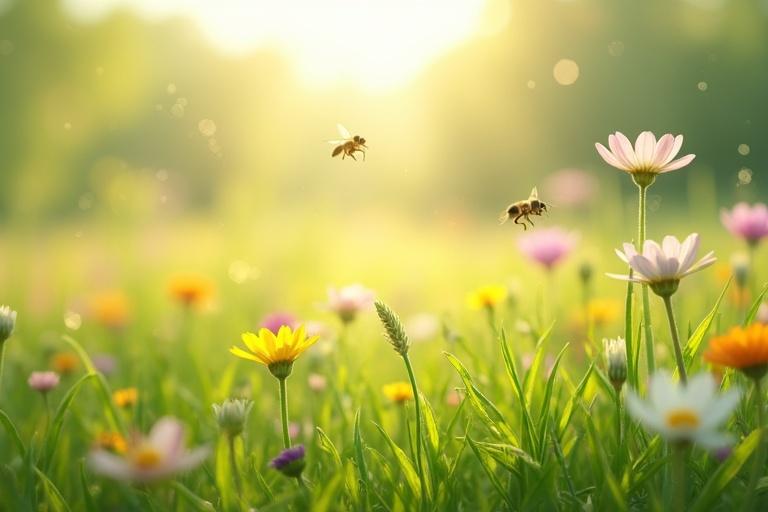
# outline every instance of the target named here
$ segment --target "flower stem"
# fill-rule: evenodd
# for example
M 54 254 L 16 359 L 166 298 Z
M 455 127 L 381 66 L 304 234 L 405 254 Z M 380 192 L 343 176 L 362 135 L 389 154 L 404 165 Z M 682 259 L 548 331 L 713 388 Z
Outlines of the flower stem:
M 653 341 L 653 336 L 651 322 L 649 293 L 647 284 L 642 284 L 642 291 L 643 315 L 643 325 L 646 350 L 646 356 L 649 376 L 655 372 L 655 361 Z M 639 194 L 638 207 L 638 248 L 641 253 L 646 236 L 646 203 L 647 189 L 649 185 L 638 185 Z
M 757 485 L 765 466 L 766 455 L 765 444 L 765 404 L 763 398 L 763 390 L 761 384 L 761 378 L 754 378 L 753 394 L 755 407 L 757 408 L 757 427 L 760 431 L 757 452 L 754 459 L 746 497 L 742 510 L 751 511 L 755 497 Z
M 0 342 L 0 400 L 2 400 L 2 385 L 4 373 L 4 364 L 5 360 L 6 342 Z
M 229 451 L 230 453 L 230 463 L 232 471 L 238 498 L 242 499 L 242 483 L 237 464 L 235 446 L 235 436 L 231 435 L 227 435 Z
M 687 384 L 687 377 L 684 360 L 679 338 L 678 332 L 671 300 L 671 296 L 668 295 L 663 297 L 670 328 L 677 367 L 680 375 L 680 379 L 683 384 Z
M 420 481 L 422 498 L 421 502 L 423 510 L 426 510 L 427 496 L 426 477 L 423 470 L 421 453 L 422 447 L 421 420 L 420 397 L 416 382 L 415 375 L 407 352 L 402 355 L 409 377 L 413 392 L 414 397 L 416 421 L 416 460 Z
M 672 447 L 672 475 L 673 497 L 673 512 L 684 512 L 686 509 L 686 445 L 679 443 L 675 443 Z
M 283 437 L 283 442 L 286 449 L 291 447 L 288 423 L 287 393 L 286 378 L 279 379 L 279 393 L 281 408 L 281 417 Z

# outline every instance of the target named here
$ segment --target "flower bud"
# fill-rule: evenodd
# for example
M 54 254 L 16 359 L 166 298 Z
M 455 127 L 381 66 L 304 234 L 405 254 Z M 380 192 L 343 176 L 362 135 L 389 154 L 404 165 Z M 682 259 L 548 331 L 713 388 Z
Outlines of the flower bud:
M 584 285 L 588 285 L 591 280 L 593 275 L 593 268 L 590 262 L 585 261 L 580 264 L 579 270 L 579 275 L 580 279 Z
M 283 450 L 280 454 L 271 461 L 269 465 L 274 469 L 289 477 L 300 478 L 303 471 L 306 465 L 305 456 L 305 449 L 303 445 L 299 445 Z
M 0 306 L 0 346 L 12 335 L 15 327 L 17 312 L 12 310 L 7 306 Z
M 742 253 L 735 253 L 731 258 L 731 265 L 734 279 L 738 287 L 743 289 L 747 287 L 750 269 L 749 259 L 748 256 Z
M 617 391 L 620 390 L 627 378 L 627 360 L 626 343 L 624 339 L 620 337 L 615 339 L 603 339 L 605 354 L 606 366 L 609 379 Z
M 214 415 L 221 431 L 232 437 L 234 437 L 242 433 L 249 414 L 253 405 L 252 401 L 244 399 L 228 399 L 220 404 L 213 404 Z

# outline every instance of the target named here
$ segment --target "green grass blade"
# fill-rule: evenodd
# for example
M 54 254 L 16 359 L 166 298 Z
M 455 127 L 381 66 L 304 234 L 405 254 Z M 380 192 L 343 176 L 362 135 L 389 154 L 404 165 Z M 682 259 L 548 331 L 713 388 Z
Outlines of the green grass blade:
M 713 504 L 725 488 L 738 473 L 744 464 L 759 446 L 761 430 L 757 429 L 744 439 L 740 445 L 735 448 L 729 458 L 723 462 L 706 483 L 698 494 L 698 497 L 690 509 L 691 512 L 703 512 L 712 509 Z
M 514 510 L 515 506 L 507 492 L 504 486 L 498 478 L 495 471 L 496 469 L 496 464 L 493 458 L 492 458 L 479 449 L 478 445 L 469 437 L 467 437 L 467 442 L 475 454 L 493 486 L 507 505 L 510 510 Z
M 369 503 L 369 498 L 370 482 L 368 472 L 365 461 L 363 443 L 360 427 L 360 418 L 361 412 L 359 408 L 355 414 L 353 435 L 354 445 L 354 455 L 355 463 L 357 467 L 360 484 L 360 489 L 366 510 L 370 508 Z
M 688 340 L 684 349 L 684 359 L 686 364 L 686 368 L 690 368 L 693 361 L 703 340 L 710 328 L 716 316 L 722 301 L 733 278 L 730 278 L 723 288 L 715 304 L 711 310 L 699 324 L 691 336 Z M 677 369 L 674 373 L 677 374 Z
M 744 328 L 753 322 L 762 303 L 763 299 L 768 291 L 768 284 L 766 284 L 753 302 L 744 320 L 743 324 Z
M 26 449 L 17 429 L 8 415 L 2 410 L 0 410 L 0 421 L 5 429 L 9 437 L 13 443 L 23 460 L 26 455 Z
M 65 415 L 80 389 L 84 383 L 95 376 L 94 374 L 86 374 L 73 384 L 67 392 L 57 408 L 50 426 L 46 434 L 45 441 L 45 451 L 44 456 L 43 469 L 47 469 L 53 457 L 63 425 Z
M 409 488 L 417 501 L 421 501 L 421 482 L 418 473 L 415 469 L 413 464 L 405 453 L 391 438 L 379 424 L 373 423 L 382 435 L 389 446 L 395 458 Z
M 40 481 L 42 489 L 50 509 L 56 512 L 70 512 L 71 510 L 69 506 L 60 491 L 53 483 L 39 468 L 35 467 L 34 470 Z
M 318 434 L 319 442 L 319 446 L 321 450 L 330 455 L 333 461 L 335 466 L 340 469 L 342 465 L 341 457 L 335 445 L 323 430 L 322 428 L 316 426 L 316 430 Z

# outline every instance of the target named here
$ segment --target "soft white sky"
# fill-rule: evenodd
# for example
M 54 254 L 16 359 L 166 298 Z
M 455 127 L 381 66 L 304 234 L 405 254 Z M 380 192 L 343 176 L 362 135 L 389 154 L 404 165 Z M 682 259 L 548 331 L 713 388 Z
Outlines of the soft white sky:
M 468 38 L 495 33 L 506 25 L 510 15 L 510 0 L 242 0 L 62 0 L 68 12 L 75 18 L 85 22 L 97 21 L 118 8 L 128 8 L 150 20 L 161 20 L 170 16 L 186 16 L 194 20 L 215 46 L 233 54 L 269 46 L 287 55 L 309 82 L 318 84 L 346 81 L 368 88 L 390 88 L 406 83 L 428 64 Z

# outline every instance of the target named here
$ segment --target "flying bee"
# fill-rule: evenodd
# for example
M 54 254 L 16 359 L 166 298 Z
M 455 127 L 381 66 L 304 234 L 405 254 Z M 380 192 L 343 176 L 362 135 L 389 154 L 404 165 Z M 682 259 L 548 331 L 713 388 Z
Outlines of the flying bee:
M 343 160 L 346 156 L 350 156 L 353 160 L 356 160 L 355 155 L 356 151 L 362 153 L 364 161 L 366 155 L 365 151 L 368 149 L 366 145 L 366 139 L 358 135 L 352 136 L 348 130 L 341 124 L 337 124 L 337 128 L 342 139 L 329 141 L 329 143 L 335 145 L 335 146 L 332 152 L 332 157 L 335 157 L 341 154 Z
M 531 192 L 529 198 L 525 200 L 518 201 L 509 205 L 502 213 L 499 218 L 501 225 L 511 218 L 513 218 L 515 224 L 522 225 L 526 231 L 527 227 L 524 221 L 528 221 L 533 227 L 534 225 L 529 216 L 534 215 L 540 216 L 548 210 L 547 204 L 538 199 L 537 187 L 534 187 Z M 523 218 L 523 222 L 519 221 Z

